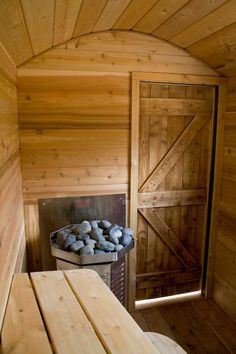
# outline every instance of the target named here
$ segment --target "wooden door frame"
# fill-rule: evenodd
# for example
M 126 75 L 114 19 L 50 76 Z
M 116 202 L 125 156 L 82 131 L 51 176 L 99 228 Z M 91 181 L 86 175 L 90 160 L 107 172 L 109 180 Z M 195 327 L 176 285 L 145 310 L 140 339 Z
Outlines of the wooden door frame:
M 132 89 L 131 93 L 132 97 L 131 134 L 131 168 L 130 191 L 130 225 L 135 231 L 135 235 L 137 235 L 137 206 L 138 202 L 137 198 L 138 182 L 139 154 L 139 148 L 138 144 L 139 138 L 139 98 L 140 94 L 139 90 L 141 81 L 154 82 L 162 84 L 169 84 L 200 85 L 213 86 L 218 88 L 217 104 L 216 111 L 217 116 L 216 139 L 214 170 L 214 183 L 212 197 L 211 220 L 209 232 L 209 239 L 208 258 L 206 276 L 206 282 L 204 296 L 210 298 L 213 288 L 214 264 L 217 224 L 219 202 L 220 198 L 221 182 L 222 172 L 224 128 L 226 105 L 226 79 L 222 77 L 189 75 L 183 74 L 155 73 L 132 72 Z M 128 308 L 132 312 L 135 308 L 136 278 L 136 241 L 135 247 L 129 256 L 129 261 Z

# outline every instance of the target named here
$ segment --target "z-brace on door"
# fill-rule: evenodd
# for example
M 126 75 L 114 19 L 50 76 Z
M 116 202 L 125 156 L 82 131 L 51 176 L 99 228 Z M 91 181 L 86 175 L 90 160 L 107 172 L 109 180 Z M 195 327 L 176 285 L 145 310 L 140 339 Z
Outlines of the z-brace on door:
M 201 281 L 205 242 L 208 204 L 208 197 L 212 152 L 212 144 L 215 102 L 215 87 L 201 85 L 162 83 L 146 81 L 140 81 L 139 86 L 137 129 L 138 141 L 132 141 L 132 147 L 137 150 L 138 161 L 131 161 L 138 164 L 136 179 L 136 202 L 137 224 L 136 259 L 136 300 L 160 297 L 184 293 L 201 289 Z

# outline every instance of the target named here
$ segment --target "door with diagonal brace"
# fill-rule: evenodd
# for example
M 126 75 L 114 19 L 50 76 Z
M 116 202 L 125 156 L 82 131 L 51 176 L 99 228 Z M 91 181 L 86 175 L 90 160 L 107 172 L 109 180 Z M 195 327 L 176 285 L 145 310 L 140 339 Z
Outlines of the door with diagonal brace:
M 200 289 L 206 229 L 211 161 L 212 153 L 212 142 L 215 100 L 215 88 L 211 86 L 189 85 L 147 82 L 140 82 L 139 89 L 139 138 L 137 144 L 138 148 L 137 203 L 137 252 L 136 275 L 136 300 L 145 299 L 183 293 Z

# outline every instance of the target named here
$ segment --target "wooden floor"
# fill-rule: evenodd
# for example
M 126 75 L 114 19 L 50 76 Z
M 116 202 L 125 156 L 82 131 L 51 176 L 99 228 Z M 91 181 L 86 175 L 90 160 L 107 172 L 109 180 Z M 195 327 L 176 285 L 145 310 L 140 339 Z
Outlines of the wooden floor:
M 165 306 L 161 306 L 143 310 L 136 311 L 132 316 L 143 330 L 157 332 L 168 336 L 176 341 L 189 354 L 193 353 L 197 354 L 206 353 L 212 354 L 213 353 L 221 354 L 226 353 L 236 353 L 236 324 L 233 324 L 213 300 L 205 300 L 201 299 L 188 302 Z

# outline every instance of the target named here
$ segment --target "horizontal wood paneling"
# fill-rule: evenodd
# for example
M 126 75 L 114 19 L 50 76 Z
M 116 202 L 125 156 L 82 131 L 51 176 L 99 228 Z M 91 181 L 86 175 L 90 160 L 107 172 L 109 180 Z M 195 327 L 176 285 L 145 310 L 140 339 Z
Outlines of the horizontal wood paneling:
M 236 217 L 236 146 L 236 107 L 235 103 L 236 97 L 236 78 L 232 78 L 228 80 L 227 106 L 224 141 L 224 152 L 221 195 L 221 200 L 218 221 L 218 229 L 216 245 L 214 290 L 213 297 L 217 302 L 230 317 L 234 320 L 236 319 L 236 309 L 235 305 L 236 301 L 236 269 L 235 265 L 236 251 L 236 242 L 235 233 L 236 225 L 235 221 Z
M 35 75 L 19 77 L 19 93 L 20 127 L 23 129 L 66 129 L 70 128 L 77 129 L 93 128 L 98 129 L 106 129 L 129 128 L 130 123 L 129 119 L 130 113 L 130 78 L 126 75 L 113 75 L 108 73 L 103 75 L 92 73 L 70 76 L 61 76 L 59 71 L 52 77 L 49 70 L 48 76 L 39 76 L 36 69 Z M 64 133 L 64 139 L 72 134 L 72 131 Z M 109 139 L 109 133 L 105 134 Z M 68 51 L 64 51 L 65 56 Z
M 131 99 L 130 74 L 133 70 L 168 72 L 168 73 L 216 75 L 213 71 L 184 52 L 164 42 L 142 34 L 118 31 L 93 34 L 76 38 L 37 57 L 20 68 L 18 78 L 20 138 L 24 197 L 26 206 L 25 210 L 28 246 L 31 244 L 32 268 L 39 269 L 40 265 L 39 238 L 37 228 L 37 202 L 39 198 L 84 195 L 123 193 L 129 193 L 130 145 L 130 130 L 131 120 L 130 103 Z M 206 109 L 208 111 L 208 103 L 206 99 Z M 105 20 L 100 17 L 100 24 Z M 112 6 L 111 2 L 106 6 Z
M 14 271 L 19 271 L 25 268 L 23 264 L 25 253 L 24 218 L 23 213 L 23 201 L 21 183 L 21 172 L 19 150 L 19 135 L 17 111 L 17 92 L 15 84 L 16 80 L 16 69 L 4 51 L 0 50 L 0 64 L 1 68 L 0 73 L 0 221 L 0 285 L 0 329 L 1 327 L 3 318 L 12 278 Z
M 96 34 L 92 34 L 71 41 L 36 57 L 27 64 L 21 67 L 19 71 L 19 76 L 24 76 L 32 70 L 36 70 L 38 72 L 31 71 L 34 75 L 38 75 L 46 70 L 54 70 L 70 72 L 75 71 L 87 71 L 120 72 L 124 73 L 136 71 L 151 72 L 179 73 L 201 75 L 210 75 L 217 76 L 215 72 L 181 50 L 161 41 L 143 34 L 118 31 L 113 32 L 103 32 Z

